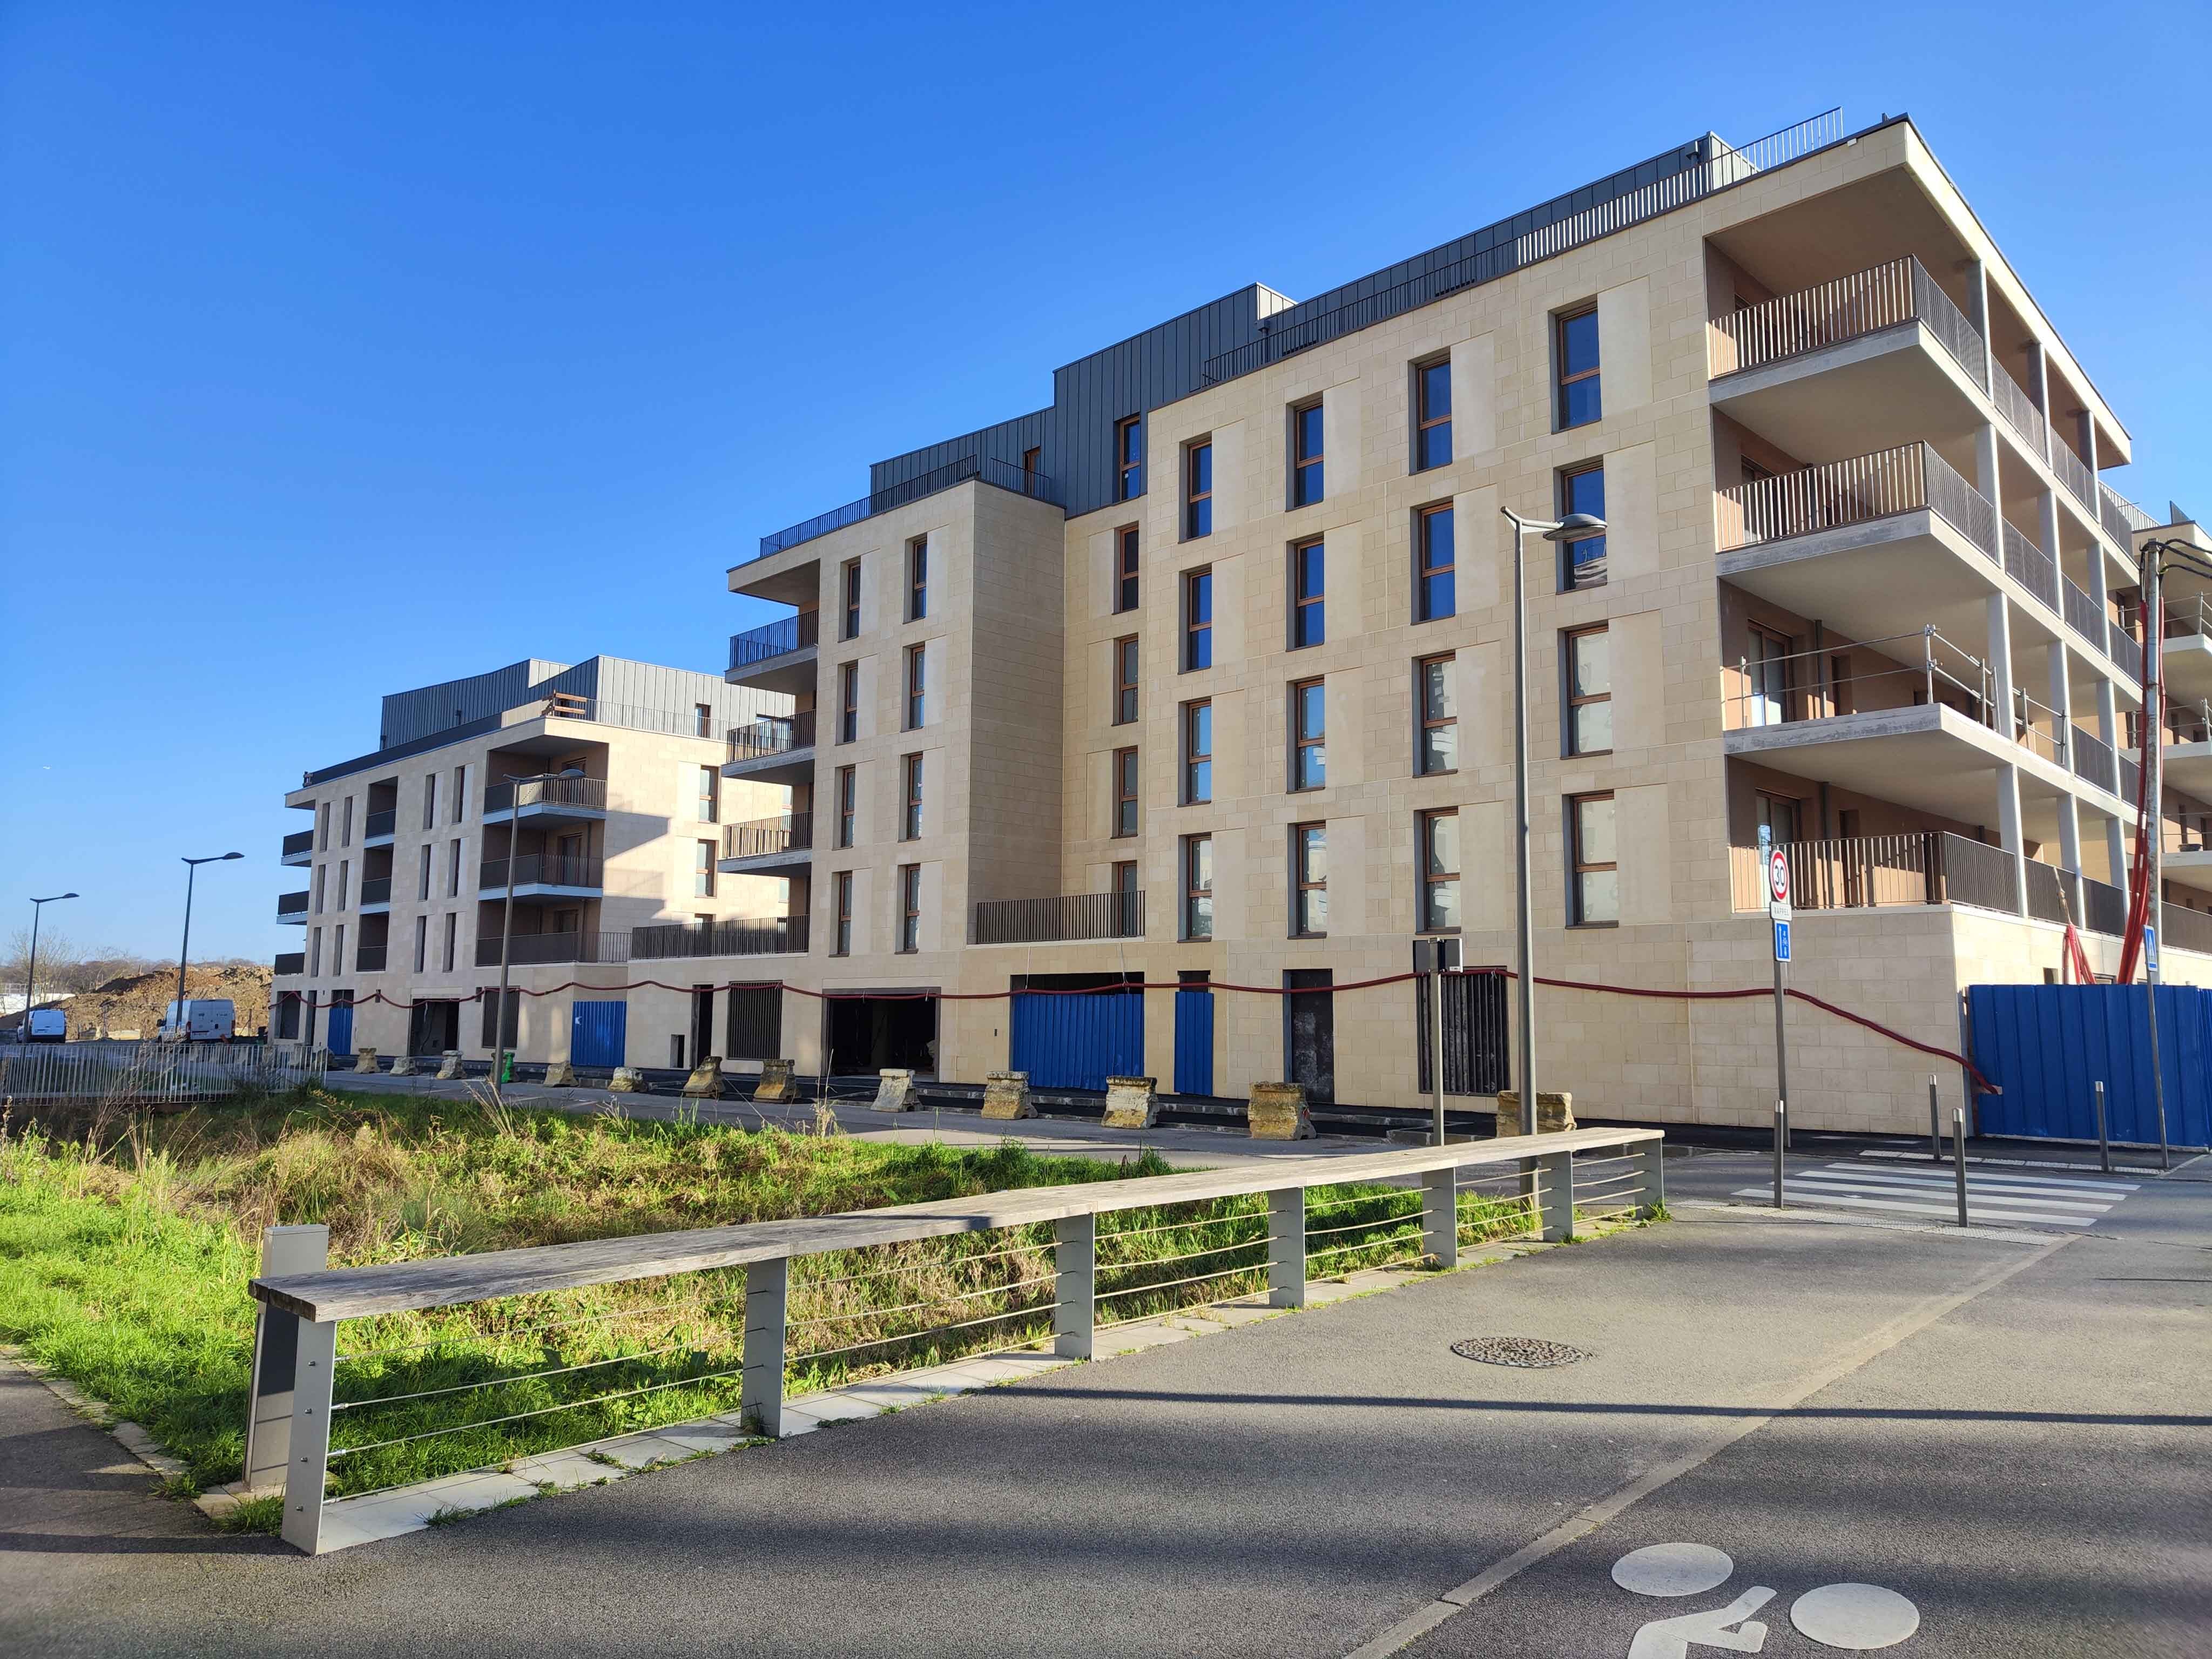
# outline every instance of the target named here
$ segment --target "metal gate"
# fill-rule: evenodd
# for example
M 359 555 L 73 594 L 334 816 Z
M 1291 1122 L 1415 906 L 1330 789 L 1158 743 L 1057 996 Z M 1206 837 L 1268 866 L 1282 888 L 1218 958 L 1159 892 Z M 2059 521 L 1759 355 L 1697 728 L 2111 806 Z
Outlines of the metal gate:
M 1012 998 L 1011 1068 L 1029 1073 L 1031 1086 L 1105 1090 L 1108 1077 L 1141 1074 L 1144 1060 L 1143 1020 L 1144 996 L 1141 992 L 1018 994 Z
M 1454 972 L 1443 975 L 1444 1094 L 1457 1096 L 1488 1096 L 1510 1086 L 1507 981 L 1501 972 Z M 1428 979 L 1415 981 L 1416 1031 L 1429 1031 Z M 1425 1094 L 1432 1090 L 1428 1040 L 1423 1038 L 1418 1061 L 1418 1087 Z
M 2148 997 L 2142 986 L 1984 985 L 1967 991 L 1972 1057 L 1996 1091 L 1977 1096 L 1977 1130 L 1980 1133 L 2094 1141 L 2094 1084 L 2106 1085 L 2108 1136 L 2115 1142 L 2155 1146 L 2160 1138 L 2153 1090 Z M 2166 1137 L 2172 1146 L 2203 1147 L 2212 1121 L 2212 990 L 2163 985 L 2157 989 L 2158 1060 L 2166 1105 Z
M 1175 996 L 1175 1044 L 1173 1091 L 1178 1094 L 1211 1096 L 1213 1092 L 1213 1056 L 1214 1001 L 1210 988 L 1179 988 Z
M 625 1065 L 626 1036 L 626 1002 L 622 1000 L 575 1001 L 573 1006 L 569 1060 L 572 1065 L 596 1068 L 611 1068 Z

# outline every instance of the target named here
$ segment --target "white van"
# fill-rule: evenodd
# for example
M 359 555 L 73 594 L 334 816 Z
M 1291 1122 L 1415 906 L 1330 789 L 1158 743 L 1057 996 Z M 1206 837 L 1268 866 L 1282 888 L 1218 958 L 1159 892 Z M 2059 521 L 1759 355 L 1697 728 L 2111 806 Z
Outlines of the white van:
M 52 1008 L 40 1008 L 28 1011 L 23 1019 L 21 1034 L 23 1041 L 28 1042 L 64 1042 L 66 1036 L 66 1015 L 64 1010 Z
M 159 1031 L 161 1041 L 228 1041 L 234 1035 L 235 1022 L 234 1002 L 227 999 L 196 999 L 181 1002 L 173 1000 L 166 1006 Z

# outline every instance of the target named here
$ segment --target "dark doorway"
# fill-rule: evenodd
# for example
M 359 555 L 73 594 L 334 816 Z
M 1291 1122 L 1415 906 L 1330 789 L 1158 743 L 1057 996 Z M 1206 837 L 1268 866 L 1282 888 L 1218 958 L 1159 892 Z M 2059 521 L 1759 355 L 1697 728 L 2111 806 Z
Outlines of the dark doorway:
M 787 1053 L 782 1048 L 782 990 L 780 985 L 733 988 L 729 994 L 726 1058 L 732 1060 L 762 1060 L 781 1057 Z
M 1487 1096 L 1510 1086 L 1507 983 L 1504 973 L 1452 973 L 1443 976 L 1443 1010 L 1444 1091 L 1447 1095 Z M 1418 1087 L 1425 1093 L 1431 1089 L 1429 1039 L 1428 980 L 1416 980 L 1416 1030 L 1421 1036 Z
M 839 1074 L 872 1074 L 886 1068 L 906 1068 L 930 1076 L 935 1075 L 938 1003 L 935 996 L 910 994 L 832 997 L 828 1002 L 831 1072 Z
M 453 1000 L 430 1000 L 417 1002 L 411 1010 L 408 1054 L 411 1056 L 442 1055 L 447 1050 L 459 1048 L 459 1004 Z
M 715 993 L 711 986 L 694 985 L 692 991 L 692 1005 L 690 1042 L 690 1049 L 693 1065 L 702 1064 L 713 1053 L 714 1006 Z
M 1284 998 L 1287 1080 L 1303 1085 L 1310 1103 L 1329 1103 L 1334 1101 L 1332 971 L 1328 969 L 1295 969 L 1284 972 L 1284 986 L 1293 994 Z

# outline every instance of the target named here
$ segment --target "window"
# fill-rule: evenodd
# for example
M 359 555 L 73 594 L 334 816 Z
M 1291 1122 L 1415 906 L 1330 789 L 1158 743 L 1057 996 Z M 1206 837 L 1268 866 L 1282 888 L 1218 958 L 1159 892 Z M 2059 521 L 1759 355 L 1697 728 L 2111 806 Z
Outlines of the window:
M 1133 416 L 1117 422 L 1115 428 L 1115 450 L 1117 459 L 1118 489 L 1117 500 L 1130 500 L 1140 495 L 1144 492 L 1143 464 L 1144 441 L 1142 416 Z
M 857 738 L 858 684 L 858 662 L 847 662 L 839 666 L 840 696 L 838 742 L 853 743 Z
M 467 799 L 466 776 L 467 769 L 465 763 L 453 768 L 451 822 L 457 823 L 465 821 Z M 706 735 L 706 730 L 702 727 L 701 734 Z
M 331 811 L 330 804 L 326 802 L 322 805 L 319 810 L 319 836 L 317 850 L 326 852 L 329 847 L 331 822 Z
M 1290 708 L 1293 748 L 1290 788 L 1294 792 L 1321 788 L 1326 786 L 1326 704 L 1323 681 L 1318 679 L 1294 684 L 1290 689 Z
M 1559 544 L 1565 567 L 1562 573 L 1562 589 L 1581 589 L 1603 585 L 1607 579 L 1607 537 L 1599 534 Z M 1560 472 L 1559 485 L 1559 508 L 1561 514 L 1584 513 L 1601 518 L 1604 517 L 1605 496 L 1602 461 L 1595 461 Z
M 438 790 L 438 774 L 433 772 L 425 775 L 423 781 L 422 828 L 426 830 L 434 828 L 436 821 L 436 803 Z
M 451 973 L 456 969 L 458 914 L 450 912 L 445 916 L 441 971 Z
M 1319 538 L 1295 545 L 1291 551 L 1292 612 L 1290 647 L 1294 649 L 1322 644 L 1326 638 L 1325 606 L 1326 577 L 1325 544 Z
M 343 799 L 340 843 L 342 847 L 350 847 L 353 830 L 355 798 L 348 797 Z
M 1569 823 L 1574 883 L 1571 898 L 1571 926 L 1615 925 L 1619 920 L 1619 883 L 1616 857 L 1614 797 L 1609 793 L 1569 798 Z
M 918 753 L 905 756 L 902 762 L 903 799 L 901 840 L 916 841 L 922 834 L 923 756 Z
M 1198 701 L 1183 706 L 1183 803 L 1189 804 L 1205 803 L 1212 800 L 1212 708 L 1210 701 Z
M 339 924 L 334 930 L 333 973 L 339 974 L 346 972 L 345 956 L 346 927 Z
M 1139 532 L 1137 526 L 1123 526 L 1117 533 L 1115 611 L 1123 613 L 1137 610 L 1139 600 Z
M 1568 708 L 1567 755 L 1583 756 L 1611 752 L 1613 744 L 1608 630 L 1604 625 L 1567 632 L 1563 638 Z
M 1775 476 L 1771 471 L 1749 457 L 1741 457 L 1741 482 L 1747 485 L 1757 483 L 1771 478 Z
M 414 936 L 414 970 L 419 974 L 425 970 L 427 964 L 428 916 L 418 915 L 415 920 Z
M 836 872 L 833 878 L 834 929 L 834 956 L 848 956 L 851 953 L 853 922 L 853 872 Z
M 1455 614 L 1455 554 L 1454 508 L 1448 503 L 1420 510 L 1417 519 L 1417 620 L 1425 622 L 1449 617 Z
M 1139 639 L 1135 636 L 1127 636 L 1115 642 L 1115 696 L 1114 723 L 1117 725 L 1133 723 L 1138 717 Z
M 716 842 L 704 840 L 695 842 L 694 875 L 694 896 L 713 896 L 715 890 L 715 863 Z
M 1136 836 L 1139 826 L 1139 750 L 1133 747 L 1115 750 L 1113 758 L 1115 797 L 1113 836 L 1118 838 Z
M 921 911 L 921 866 L 908 865 L 900 867 L 901 915 L 898 950 L 901 953 L 913 953 L 918 950 L 919 924 Z
M 861 577 L 861 561 L 854 560 L 845 563 L 842 569 L 842 638 L 848 641 L 857 637 L 860 630 Z
M 1111 890 L 1115 897 L 1114 917 L 1118 937 L 1130 938 L 1141 936 L 1142 928 L 1137 863 L 1133 860 L 1124 860 L 1113 865 Z
M 447 896 L 458 896 L 461 890 L 463 866 L 464 842 L 460 838 L 454 838 L 450 842 Z
M 1417 822 L 1419 861 L 1421 880 L 1419 932 L 1456 932 L 1461 925 L 1459 884 L 1460 862 L 1457 811 L 1447 810 L 1420 813 Z
M 309 973 L 311 976 L 319 975 L 322 940 L 322 928 L 317 926 L 311 930 L 309 961 Z
M 342 860 L 340 863 L 335 909 L 343 911 L 349 908 L 349 860 Z
M 1209 440 L 1188 446 L 1185 453 L 1185 479 L 1184 538 L 1194 539 L 1210 535 L 1212 526 L 1212 447 Z
M 856 805 L 856 767 L 847 766 L 837 769 L 836 787 L 836 816 L 835 846 L 839 848 L 851 848 L 854 844 Z
M 713 713 L 711 705 L 702 703 L 694 705 L 694 720 L 695 736 L 708 738 L 712 736 Z
M 1597 313 L 1595 306 L 1557 319 L 1555 354 L 1558 378 L 1558 428 L 1564 429 L 1594 422 L 1602 417 L 1600 379 L 1600 344 Z
M 1317 400 L 1291 411 L 1292 466 L 1290 504 L 1294 507 L 1316 503 L 1324 499 L 1324 424 L 1322 403 Z
M 420 848 L 417 902 L 427 902 L 431 896 L 434 850 L 432 844 L 425 843 Z
M 1424 776 L 1455 771 L 1456 709 L 1452 655 L 1421 659 L 1416 665 L 1417 692 L 1419 721 L 1417 772 Z
M 1031 485 L 1040 469 L 1042 451 L 1040 447 L 1033 447 L 1024 449 L 1021 460 L 1024 493 L 1032 493 Z
M 1449 363 L 1448 356 L 1415 367 L 1416 433 L 1414 471 L 1420 471 L 1449 464 L 1453 458 L 1451 416 L 1452 412 Z
M 1211 569 L 1207 568 L 1187 573 L 1184 578 L 1184 634 L 1183 667 L 1186 672 L 1211 667 L 1212 661 Z
M 1754 624 L 1749 629 L 1751 653 L 1747 665 L 1746 725 L 1763 727 L 1784 722 L 1788 717 L 1792 639 Z
M 698 822 L 712 823 L 718 821 L 719 769 L 712 766 L 697 767 L 696 817 Z
M 1138 863 L 1134 860 L 1122 860 L 1112 865 L 1112 890 L 1117 895 L 1125 896 L 1133 895 L 1138 890 Z
M 1761 791 L 1756 793 L 1757 824 L 1768 831 L 1772 844 L 1778 846 L 1799 841 L 1802 835 L 1801 802 L 1796 799 Z M 1845 839 L 1856 839 L 1854 833 L 1847 826 Z
M 926 645 L 916 645 L 908 647 L 905 655 L 905 688 L 904 730 L 918 729 L 925 724 Z
M 313 883 L 314 896 L 313 902 L 313 909 L 316 914 L 323 914 L 325 908 L 325 880 L 329 867 L 326 864 L 315 866 Z
M 1183 884 L 1183 938 L 1193 940 L 1211 939 L 1213 936 L 1213 906 L 1211 836 L 1194 836 L 1183 838 L 1182 864 Z
M 1293 825 L 1291 830 L 1293 885 L 1291 915 L 1293 937 L 1303 938 L 1325 937 L 1328 928 L 1326 825 L 1316 823 Z
M 915 538 L 908 546 L 908 586 L 907 620 L 910 622 L 925 619 L 927 615 L 927 582 L 928 543 L 927 536 Z

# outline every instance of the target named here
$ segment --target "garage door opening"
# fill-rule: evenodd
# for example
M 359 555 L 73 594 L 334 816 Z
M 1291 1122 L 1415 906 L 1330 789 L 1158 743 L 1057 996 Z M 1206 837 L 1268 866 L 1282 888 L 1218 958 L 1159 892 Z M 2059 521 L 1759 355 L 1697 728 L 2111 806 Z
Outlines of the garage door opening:
M 831 1072 L 838 1075 L 872 1074 L 888 1068 L 908 1069 L 925 1076 L 936 1076 L 939 1004 L 935 995 L 907 993 L 835 997 L 827 1002 Z

